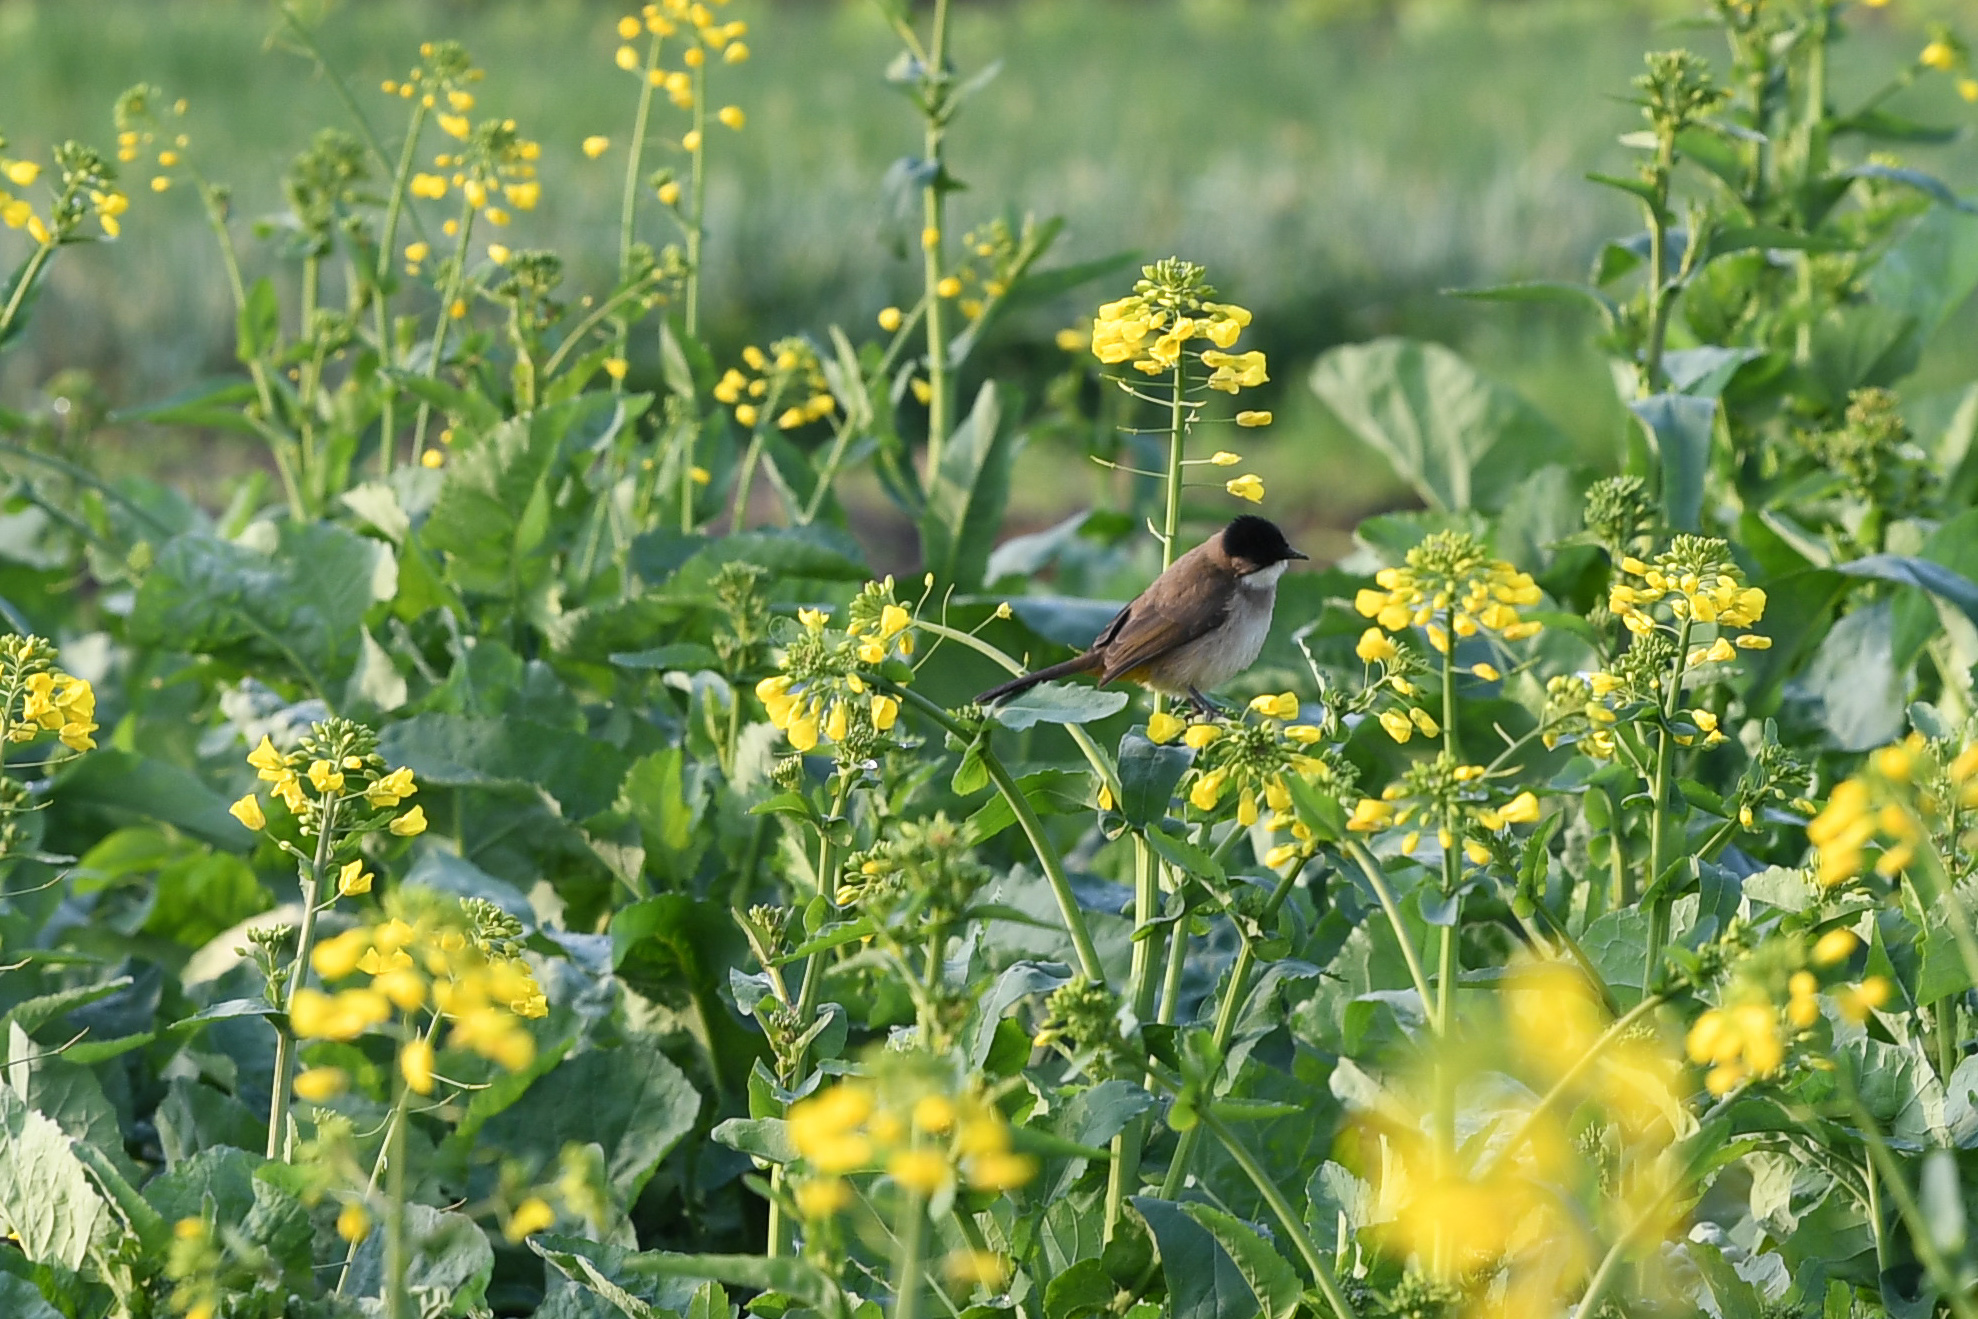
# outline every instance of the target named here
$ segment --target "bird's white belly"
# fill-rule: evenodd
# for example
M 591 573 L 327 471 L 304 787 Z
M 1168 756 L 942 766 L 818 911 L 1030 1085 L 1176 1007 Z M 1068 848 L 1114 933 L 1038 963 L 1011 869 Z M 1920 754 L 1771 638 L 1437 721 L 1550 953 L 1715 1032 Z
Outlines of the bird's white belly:
M 1228 618 L 1220 628 L 1179 648 L 1156 662 L 1148 676 L 1148 686 L 1171 695 L 1186 695 L 1191 689 L 1202 691 L 1213 689 L 1247 669 L 1260 653 L 1269 632 L 1274 604 L 1276 573 L 1267 581 L 1255 587 L 1246 582 L 1238 587 Z

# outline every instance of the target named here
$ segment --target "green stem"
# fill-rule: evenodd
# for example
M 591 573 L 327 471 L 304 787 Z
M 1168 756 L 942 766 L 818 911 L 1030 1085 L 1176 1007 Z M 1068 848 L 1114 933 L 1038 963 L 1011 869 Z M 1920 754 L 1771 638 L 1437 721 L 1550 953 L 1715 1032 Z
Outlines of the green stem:
M 1842 1078 L 1848 1107 L 1861 1130 L 1873 1163 L 1911 1237 L 1911 1247 L 1956 1319 L 1978 1319 L 1978 1308 L 1974 1306 L 1955 1269 L 1936 1244 L 1931 1223 L 1914 1196 L 1872 1113 L 1865 1107 L 1844 1067 L 1836 1071 Z
M 1673 900 L 1662 888 L 1663 871 L 1668 864 L 1669 792 L 1675 742 L 1667 723 L 1673 719 L 1680 700 L 1693 624 L 1687 617 L 1680 622 L 1678 645 L 1668 691 L 1664 695 L 1662 711 L 1663 725 L 1659 728 L 1651 789 L 1650 847 L 1647 888 L 1655 893 L 1651 906 L 1645 984 L 1652 984 L 1668 937 Z
M 1627 1033 L 1636 1023 L 1667 1001 L 1664 996 L 1652 994 L 1615 1020 L 1575 1063 L 1560 1076 L 1497 1151 L 1490 1166 L 1495 1167 L 1512 1157 L 1537 1130 L 1540 1121 L 1556 1106 L 1610 1045 Z M 1476 1180 L 1481 1183 L 1485 1175 L 1480 1173 Z
M 1060 858 L 1029 801 L 994 752 L 986 743 L 977 751 L 986 770 L 1012 810 L 1047 877 L 1074 948 L 1080 971 L 1095 985 L 1106 985 L 1105 971 Z M 972 735 L 939 706 L 916 691 L 880 678 L 870 680 L 899 698 L 961 741 L 969 741 Z
M 1134 920 L 1135 937 L 1132 943 L 1126 999 L 1136 1021 L 1145 1022 L 1152 1015 L 1156 985 L 1151 972 L 1158 951 L 1157 934 L 1152 931 L 1159 899 L 1160 862 L 1142 832 L 1134 835 L 1135 883 Z M 1137 1188 L 1148 1123 L 1144 1115 L 1128 1122 L 1112 1140 L 1102 1237 L 1110 1243 L 1122 1220 L 1126 1198 Z
M 904 1220 L 898 1233 L 899 1246 L 894 1287 L 895 1295 L 892 1319 L 916 1319 L 922 1290 L 922 1246 L 925 1224 L 925 1206 L 923 1197 L 915 1192 L 905 1192 Z
M 1212 1032 L 1212 1055 L 1217 1061 L 1218 1074 L 1208 1079 L 1211 1091 L 1219 1078 L 1221 1064 L 1237 1019 L 1248 997 L 1250 976 L 1256 961 L 1254 941 L 1245 936 L 1234 961 Z M 1185 1183 L 1196 1146 L 1200 1143 L 1200 1124 L 1181 1133 L 1161 1186 L 1161 1199 L 1175 1200 Z M 1259 919 L 1260 927 L 1272 921 L 1293 890 L 1309 859 L 1281 876 Z
M 1435 1002 L 1423 964 L 1404 923 L 1396 901 L 1376 858 L 1355 838 L 1344 843 L 1345 850 L 1353 857 L 1374 890 L 1400 947 L 1411 978 L 1425 1011 Z
M 1653 174 L 1656 197 L 1647 207 L 1650 242 L 1650 262 L 1648 274 L 1648 313 L 1649 333 L 1643 356 L 1639 394 L 1644 398 L 1654 393 L 1660 376 L 1670 303 L 1667 277 L 1665 273 L 1667 253 L 1667 205 L 1675 151 L 1674 134 L 1665 130 L 1660 134 Z
M 448 274 L 447 284 L 442 294 L 436 323 L 430 345 L 430 356 L 425 374 L 428 380 L 437 380 L 443 358 L 454 305 L 459 301 L 476 210 L 464 201 L 458 223 L 459 236 Z M 415 462 L 424 448 L 431 408 L 430 403 L 422 399 L 416 416 L 413 455 Z
M 393 1123 L 388 1136 L 388 1148 L 385 1256 L 386 1319 L 409 1319 L 412 1313 L 407 1283 L 410 1260 L 406 1207 L 407 1121 Z M 399 1104 L 404 1104 L 404 1092 L 409 1088 L 400 1068 L 394 1067 Z
M 55 248 L 54 243 L 44 243 L 32 253 L 23 268 L 4 310 L 0 310 L 0 342 L 4 342 L 11 326 Z
M 1661 1221 L 1663 1208 L 1685 1184 L 1682 1179 L 1673 1179 L 1632 1225 L 1617 1238 L 1601 1261 L 1573 1313 L 1572 1319 L 1591 1319 L 1598 1310 L 1606 1292 L 1627 1251 Z
M 640 88 L 621 196 L 618 255 L 619 283 L 623 285 L 631 280 L 631 266 L 644 151 L 649 131 L 651 105 L 655 89 L 651 76 L 658 66 L 663 40 L 655 36 L 649 45 L 646 63 L 640 75 Z M 620 324 L 615 337 L 613 355 L 623 359 L 627 354 L 630 326 L 629 322 Z M 612 392 L 622 392 L 622 381 L 613 380 Z
M 687 276 L 684 311 L 684 327 L 689 336 L 697 336 L 705 225 L 706 73 L 704 62 L 694 69 L 694 102 L 692 126 L 696 145 L 691 154 L 690 173 L 691 200 L 690 205 L 690 222 L 687 233 Z
M 298 931 L 297 950 L 282 1003 L 284 1019 L 278 1030 L 266 1158 L 290 1160 L 293 1144 L 288 1138 L 288 1125 L 297 1046 L 287 1014 L 292 1013 L 296 995 L 309 976 L 317 916 L 317 899 L 328 867 L 335 824 L 337 799 L 331 797 L 322 808 L 315 854 L 308 870 L 299 876 L 303 911 Z
M 388 371 L 396 365 L 395 338 L 391 330 L 388 299 L 384 291 L 391 279 L 391 265 L 395 258 L 396 235 L 426 114 L 423 99 L 415 98 L 411 117 L 388 198 L 380 242 L 373 295 L 374 326 L 381 366 Z M 389 476 L 396 458 L 396 390 L 385 389 L 381 402 L 380 419 L 379 476 Z
M 1280 1188 L 1231 1130 L 1217 1117 L 1206 1099 L 1199 1112 L 1200 1123 L 1208 1128 L 1250 1180 L 1276 1216 L 1285 1235 L 1289 1237 L 1337 1319 L 1355 1319 L 1355 1312 L 1341 1291 L 1324 1258 L 1306 1230 L 1302 1220 Z
M 922 112 L 924 120 L 923 163 L 931 172 L 923 190 L 923 276 L 925 285 L 927 362 L 930 388 L 926 488 L 931 493 L 938 480 L 950 426 L 951 399 L 944 305 L 937 292 L 944 265 L 945 217 L 944 137 L 948 108 L 948 82 L 946 66 L 948 0 L 935 0 L 932 41 L 926 54 Z

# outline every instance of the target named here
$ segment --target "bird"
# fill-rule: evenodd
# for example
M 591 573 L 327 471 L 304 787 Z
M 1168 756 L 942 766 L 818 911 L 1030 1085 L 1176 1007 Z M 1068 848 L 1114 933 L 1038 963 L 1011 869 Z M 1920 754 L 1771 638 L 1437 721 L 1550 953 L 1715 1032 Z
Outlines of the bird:
M 1214 708 L 1204 693 L 1249 668 L 1260 652 L 1270 627 L 1278 582 L 1292 561 L 1310 557 L 1290 546 L 1281 530 L 1266 518 L 1247 514 L 1238 517 L 1170 565 L 1152 584 L 1116 615 L 1081 655 L 1013 679 L 978 695 L 976 703 L 987 707 L 1048 681 L 1079 673 L 1097 673 L 1100 686 L 1124 678 L 1171 697 L 1186 697 L 1200 712 Z

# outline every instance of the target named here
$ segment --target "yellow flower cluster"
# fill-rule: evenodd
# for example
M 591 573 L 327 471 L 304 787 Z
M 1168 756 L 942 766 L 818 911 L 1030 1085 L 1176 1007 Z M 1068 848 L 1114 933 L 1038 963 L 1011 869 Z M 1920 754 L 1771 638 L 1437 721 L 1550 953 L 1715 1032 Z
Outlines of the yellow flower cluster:
M 541 155 L 540 143 L 517 136 L 515 120 L 487 120 L 476 127 L 464 113 L 438 115 L 442 131 L 464 143 L 460 150 L 436 154 L 432 160 L 437 173 L 415 172 L 407 186 L 414 197 L 439 201 L 457 188 L 468 206 L 497 228 L 511 223 L 512 215 L 500 202 L 505 201 L 521 212 L 535 209 L 543 195 L 535 166 Z M 458 222 L 450 220 L 444 230 L 450 237 L 458 233 Z M 419 258 L 408 248 L 407 257 L 415 272 Z M 471 108 L 473 98 L 465 93 L 454 93 Z
M 893 600 L 894 582 L 890 575 L 883 582 L 869 583 L 853 601 L 846 631 L 841 635 L 828 628 L 828 611 L 804 608 L 798 616 L 802 632 L 788 647 L 784 671 L 762 679 L 754 688 L 774 727 L 784 732 L 794 750 L 807 753 L 824 740 L 841 744 L 856 734 L 889 732 L 897 722 L 900 707 L 896 697 L 872 689 L 857 669 L 877 667 L 895 656 L 910 657 L 915 649 L 912 611 Z
M 794 1189 L 799 1212 L 811 1220 L 829 1217 L 852 1202 L 846 1175 L 881 1169 L 903 1189 L 927 1198 L 961 1180 L 975 1190 L 1006 1192 L 1027 1184 L 1037 1172 L 1035 1159 L 1012 1151 L 1010 1127 L 1002 1113 L 974 1092 L 957 1096 L 925 1084 L 897 1094 L 859 1078 L 840 1082 L 791 1107 L 788 1118 L 788 1135 L 811 1175 Z
M 1686 1039 L 1686 1050 L 1692 1062 L 1711 1065 L 1704 1081 L 1712 1096 L 1722 1096 L 1748 1077 L 1761 1078 L 1775 1073 L 1782 1066 L 1786 1055 L 1778 1009 L 1771 1002 L 1747 1001 L 1737 1005 L 1706 1010 L 1691 1027 Z
M 1378 589 L 1364 587 L 1356 593 L 1355 608 L 1390 633 L 1422 626 L 1436 651 L 1448 654 L 1451 632 L 1460 639 L 1491 631 L 1509 642 L 1528 638 L 1542 630 L 1541 622 L 1522 620 L 1517 607 L 1538 604 L 1542 594 L 1532 578 L 1504 560 L 1491 559 L 1480 541 L 1465 531 L 1435 532 L 1407 552 L 1403 566 L 1382 569 L 1375 578 Z
M 1721 635 L 1710 646 L 1698 648 L 1685 658 L 1688 666 L 1732 660 L 1739 649 L 1769 649 L 1771 639 L 1744 631 L 1762 619 L 1768 598 L 1762 588 L 1744 586 L 1741 571 L 1728 559 L 1723 541 L 1680 535 L 1651 564 L 1630 556 L 1620 561 L 1620 579 L 1609 586 L 1608 608 L 1634 635 L 1645 635 L 1661 627 L 1677 630 L 1684 624 L 1712 624 L 1722 632 L 1736 630 L 1745 633 L 1732 639 Z M 1657 608 L 1666 610 L 1669 619 L 1658 619 Z
M 725 7 L 729 0 L 713 0 L 713 6 L 688 0 L 665 0 L 645 5 L 638 16 L 628 14 L 617 20 L 615 31 L 621 43 L 614 52 L 614 62 L 621 70 L 642 74 L 651 86 L 665 90 L 673 104 L 682 109 L 692 109 L 696 102 L 695 90 L 697 77 L 713 54 L 732 65 L 748 60 L 751 51 L 742 39 L 750 31 L 747 21 L 717 22 L 714 8 Z M 662 42 L 686 29 L 689 41 L 681 58 L 686 70 L 667 71 L 657 64 Z M 731 127 L 740 128 L 740 110 L 727 106 L 719 117 Z M 645 57 L 631 43 L 644 33 L 655 39 Z M 730 123 L 730 110 L 738 121 Z
M 1260 821 L 1262 807 L 1273 812 L 1264 822 L 1271 833 L 1291 832 L 1292 841 L 1272 847 L 1264 862 L 1274 868 L 1311 853 L 1313 830 L 1294 814 L 1288 777 L 1295 775 L 1308 782 L 1331 783 L 1339 773 L 1332 764 L 1311 749 L 1325 737 L 1320 725 L 1298 722 L 1302 704 L 1294 692 L 1255 696 L 1242 716 L 1235 719 L 1207 719 L 1190 724 L 1164 711 L 1149 717 L 1148 739 L 1162 745 L 1179 738 L 1198 753 L 1187 784 L 1189 805 L 1204 813 L 1216 812 L 1226 800 L 1234 799 L 1236 822 L 1246 829 Z
M 268 735 L 246 757 L 260 781 L 270 784 L 271 795 L 284 803 L 304 833 L 312 836 L 325 815 L 335 815 L 345 833 L 381 828 L 398 837 L 414 837 L 424 832 L 428 823 L 422 806 L 398 813 L 401 802 L 419 792 L 411 770 L 403 766 L 386 772 L 383 761 L 374 754 L 346 754 L 335 760 L 312 753 L 324 748 L 306 744 L 286 754 L 276 749 Z M 267 826 L 266 814 L 256 793 L 250 792 L 232 804 L 229 812 L 246 827 L 257 831 Z
M 45 730 L 54 731 L 63 745 L 77 752 L 92 750 L 97 745 L 91 735 L 99 728 L 94 720 L 95 698 L 90 682 L 65 673 L 43 672 L 28 676 L 18 722 L 11 722 L 8 736 L 11 741 L 29 741 Z
M 764 417 L 773 417 L 778 429 L 791 430 L 831 416 L 837 407 L 814 346 L 799 336 L 773 343 L 768 353 L 752 345 L 744 349 L 742 355 L 746 369 L 728 368 L 711 392 L 717 401 L 732 407 L 737 424 L 752 431 Z
M 1919 849 L 1927 846 L 1931 832 L 1959 810 L 1978 806 L 1978 743 L 1968 747 L 1944 764 L 1921 737 L 1913 734 L 1906 741 L 1872 753 L 1863 772 L 1834 787 L 1827 804 L 1806 829 L 1817 850 L 1816 878 L 1823 887 L 1834 887 L 1861 874 L 1871 844 L 1882 845 L 1872 867 L 1877 874 L 1892 879 L 1916 861 Z
M 1091 333 L 1090 349 L 1106 365 L 1128 364 L 1149 375 L 1171 370 L 1179 363 L 1186 343 L 1202 339 L 1215 346 L 1201 354 L 1201 360 L 1219 375 L 1231 394 L 1239 387 L 1266 382 L 1265 361 L 1262 352 L 1227 353 L 1253 319 L 1251 312 L 1237 305 L 1198 301 L 1187 311 L 1161 306 L 1147 295 L 1136 294 L 1100 305 Z
M 1562 1082 L 1569 1084 L 1569 1102 L 1531 1115 L 1511 1142 L 1466 1142 L 1451 1150 L 1431 1137 L 1430 1103 L 1391 1082 L 1387 1104 L 1362 1116 L 1356 1133 L 1338 1147 L 1365 1166 L 1373 1197 L 1369 1217 L 1389 1257 L 1407 1259 L 1452 1292 L 1489 1289 L 1489 1299 L 1461 1312 L 1501 1316 L 1552 1316 L 1566 1312 L 1600 1262 L 1603 1239 L 1675 1226 L 1675 1216 L 1659 1206 L 1672 1176 L 1665 1152 L 1683 1124 L 1678 1058 L 1651 1033 L 1610 1041 L 1589 1060 L 1611 1019 L 1587 979 L 1568 964 L 1523 962 L 1512 966 L 1503 986 L 1501 1021 L 1481 1012 L 1466 1017 L 1465 1038 L 1438 1043 L 1435 1074 L 1461 1083 L 1487 1076 L 1495 1084 L 1508 1072 L 1528 1082 L 1534 1095 Z M 1602 1138 L 1591 1147 L 1577 1138 L 1589 1109 Z
M 427 1095 L 435 1089 L 433 1033 L 442 1021 L 452 1023 L 446 1044 L 481 1055 L 510 1071 L 521 1071 L 534 1060 L 536 1044 L 524 1021 L 548 1016 L 546 999 L 523 958 L 488 946 L 461 921 L 434 907 L 409 921 L 399 916 L 347 930 L 316 946 L 310 963 L 326 984 L 363 974 L 368 981 L 332 993 L 306 986 L 298 988 L 290 1002 L 290 1023 L 298 1038 L 351 1041 L 402 1012 L 411 1026 L 399 1051 L 399 1070 L 409 1089 Z M 336 1068 L 313 1068 L 296 1077 L 297 1094 L 319 1102 L 341 1091 L 348 1079 Z
M 1480 835 L 1497 835 L 1510 826 L 1536 823 L 1542 814 L 1541 802 L 1531 790 L 1521 790 L 1507 800 L 1492 801 L 1486 785 L 1488 771 L 1481 765 L 1455 763 L 1446 752 L 1432 760 L 1417 762 L 1402 781 L 1388 785 L 1378 798 L 1359 798 L 1346 824 L 1350 832 L 1372 834 L 1395 828 L 1410 829 L 1400 843 L 1403 854 L 1412 853 L 1420 842 L 1421 829 L 1434 828 L 1439 845 L 1446 851 L 1455 847 L 1461 834 L 1465 853 L 1476 866 L 1488 864 L 1494 854 Z
M 96 747 L 95 696 L 90 682 L 58 670 L 59 650 L 43 638 L 10 634 L 0 640 L 0 738 L 0 743 L 26 743 L 52 731 L 64 746 L 75 752 L 86 752 Z

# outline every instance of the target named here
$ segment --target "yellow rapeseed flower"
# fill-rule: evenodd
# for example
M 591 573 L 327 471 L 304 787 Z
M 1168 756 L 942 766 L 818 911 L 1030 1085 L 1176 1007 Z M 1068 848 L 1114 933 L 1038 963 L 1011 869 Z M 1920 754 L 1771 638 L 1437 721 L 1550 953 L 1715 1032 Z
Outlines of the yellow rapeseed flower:
M 1260 477 L 1253 473 L 1247 473 L 1224 484 L 1227 493 L 1244 500 L 1259 504 L 1265 496 L 1265 487 Z

